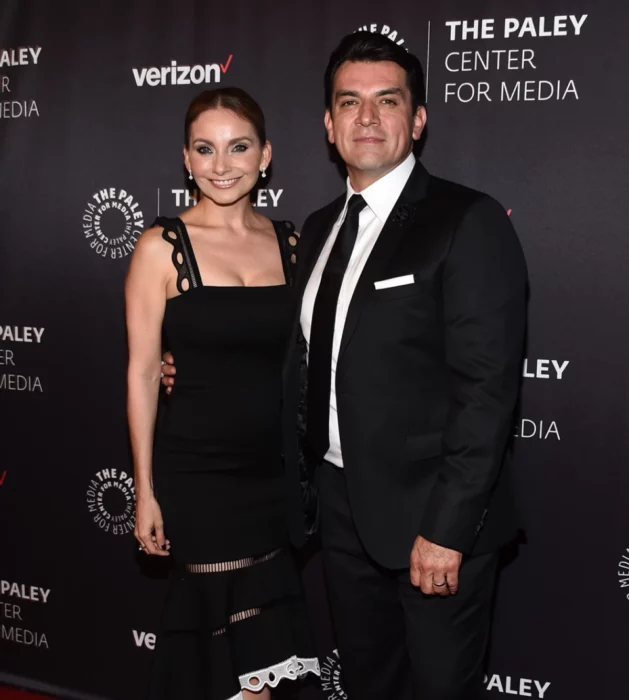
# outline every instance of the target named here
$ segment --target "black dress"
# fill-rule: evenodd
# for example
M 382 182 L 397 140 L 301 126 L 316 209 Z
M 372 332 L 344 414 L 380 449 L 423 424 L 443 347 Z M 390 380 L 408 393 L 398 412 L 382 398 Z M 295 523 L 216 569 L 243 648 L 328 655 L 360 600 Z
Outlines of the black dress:
M 159 219 L 156 224 L 164 227 L 163 237 L 173 245 L 172 260 L 178 272 L 177 287 L 181 295 L 167 300 L 163 324 L 164 341 L 175 357 L 177 370 L 176 385 L 156 428 L 152 477 L 175 567 L 156 649 L 150 700 L 237 700 L 243 688 L 254 691 L 320 670 L 311 648 L 299 577 L 291 556 L 287 528 L 287 490 L 281 452 L 281 397 L 283 360 L 295 312 L 294 291 L 289 284 L 296 240 L 292 224 L 274 222 L 287 284 L 261 287 L 203 286 L 185 225 L 180 219 Z

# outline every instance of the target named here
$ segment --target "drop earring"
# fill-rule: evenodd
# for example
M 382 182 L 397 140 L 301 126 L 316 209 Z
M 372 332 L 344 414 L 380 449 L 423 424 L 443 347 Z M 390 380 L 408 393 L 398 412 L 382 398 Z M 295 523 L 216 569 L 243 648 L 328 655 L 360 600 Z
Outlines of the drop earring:
M 191 169 L 189 169 L 189 180 L 193 180 L 193 177 Z
M 262 178 L 266 178 L 266 168 L 264 168 L 261 170 L 261 174 Z

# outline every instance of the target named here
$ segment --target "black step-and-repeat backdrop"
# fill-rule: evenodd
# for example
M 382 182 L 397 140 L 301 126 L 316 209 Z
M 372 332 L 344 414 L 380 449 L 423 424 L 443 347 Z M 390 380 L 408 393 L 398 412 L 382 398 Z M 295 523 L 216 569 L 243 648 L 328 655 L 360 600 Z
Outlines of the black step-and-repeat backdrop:
M 204 88 L 236 84 L 251 92 L 264 108 L 275 153 L 272 172 L 254 201 L 260 213 L 297 222 L 342 191 L 343 184 L 324 144 L 322 75 L 329 53 L 343 35 L 362 27 L 380 33 L 417 54 L 425 64 L 430 128 L 422 160 L 435 173 L 494 194 L 511 214 L 528 258 L 531 284 L 530 323 L 521 412 L 514 426 L 517 486 L 527 525 L 526 538 L 503 568 L 486 682 L 488 700 L 509 696 L 558 700 L 626 697 L 629 617 L 628 437 L 629 259 L 626 204 L 629 187 L 629 96 L 626 66 L 629 5 L 605 0 L 445 0 L 441 2 L 330 0 L 154 3 L 149 0 L 110 2 L 4 0 L 0 13 L 0 554 L 0 679 L 57 690 L 64 697 L 134 700 L 144 694 L 166 582 L 162 567 L 142 561 L 133 542 L 134 492 L 125 417 L 126 346 L 123 313 L 123 280 L 135 241 L 157 214 L 172 215 L 191 204 L 181 158 L 183 116 L 189 100 Z M 323 581 L 316 553 L 306 562 L 305 580 L 317 627 L 324 700 L 346 699 L 326 609 Z

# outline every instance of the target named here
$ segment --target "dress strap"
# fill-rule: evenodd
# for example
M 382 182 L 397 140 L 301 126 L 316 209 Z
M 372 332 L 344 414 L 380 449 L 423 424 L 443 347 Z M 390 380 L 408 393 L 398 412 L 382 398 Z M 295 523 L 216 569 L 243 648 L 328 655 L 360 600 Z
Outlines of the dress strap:
M 171 258 L 177 273 L 177 280 L 176 285 L 179 292 L 183 293 L 188 289 L 202 286 L 202 282 L 196 259 L 190 241 L 188 232 L 182 220 L 178 218 L 157 217 L 153 225 L 163 227 L 162 237 L 174 247 Z M 183 284 L 186 279 L 189 285 L 184 288 Z
M 294 286 L 296 266 L 297 262 L 299 235 L 295 230 L 294 224 L 289 221 L 273 221 L 273 223 L 278 239 L 281 254 L 283 269 L 286 281 L 289 286 Z

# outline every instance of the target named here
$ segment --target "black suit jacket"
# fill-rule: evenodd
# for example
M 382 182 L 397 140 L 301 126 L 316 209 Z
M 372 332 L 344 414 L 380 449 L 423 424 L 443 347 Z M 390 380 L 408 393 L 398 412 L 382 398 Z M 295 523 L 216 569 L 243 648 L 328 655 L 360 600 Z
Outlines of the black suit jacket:
M 342 337 L 336 376 L 337 405 L 343 459 L 354 522 L 365 549 L 379 563 L 390 568 L 408 567 L 411 548 L 418 534 L 436 543 L 468 554 L 492 551 L 513 538 L 516 528 L 508 474 L 508 446 L 513 430 L 513 415 L 519 388 L 525 328 L 527 271 L 520 244 L 505 210 L 486 194 L 431 176 L 418 161 L 378 239 L 352 297 Z M 303 351 L 297 323 L 285 370 L 284 426 L 286 433 L 285 455 L 295 498 L 304 486 L 307 467 L 298 468 L 297 426 L 299 383 L 303 400 Z M 344 204 L 345 196 L 309 216 L 302 229 L 296 283 L 300 298 L 323 245 Z M 414 284 L 376 290 L 375 281 L 413 274 Z M 296 544 L 304 526 L 297 517 L 293 522 Z

